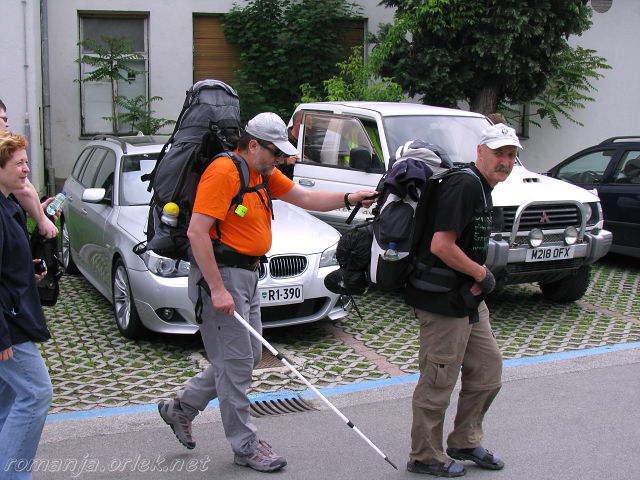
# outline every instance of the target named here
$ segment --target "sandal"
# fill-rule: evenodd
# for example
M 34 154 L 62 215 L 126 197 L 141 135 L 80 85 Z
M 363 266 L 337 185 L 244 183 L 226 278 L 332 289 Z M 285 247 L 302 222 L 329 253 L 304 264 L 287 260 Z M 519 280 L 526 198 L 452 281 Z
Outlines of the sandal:
M 504 466 L 504 462 L 497 456 L 482 446 L 477 446 L 479 447 L 462 449 L 450 448 L 447 449 L 447 455 L 458 460 L 469 460 L 474 462 L 482 468 L 494 470 L 501 470 Z
M 450 459 L 445 464 L 438 464 L 428 465 L 418 461 L 409 461 L 407 464 L 407 469 L 409 472 L 425 474 L 441 477 L 459 477 L 465 475 L 466 471 L 462 465 Z

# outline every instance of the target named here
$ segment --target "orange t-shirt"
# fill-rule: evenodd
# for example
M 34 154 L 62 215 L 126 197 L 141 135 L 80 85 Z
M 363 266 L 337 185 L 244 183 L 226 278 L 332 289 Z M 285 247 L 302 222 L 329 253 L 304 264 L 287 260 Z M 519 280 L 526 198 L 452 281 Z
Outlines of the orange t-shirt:
M 243 205 L 248 209 L 243 218 L 234 212 L 235 208 L 230 209 L 231 201 L 240 188 L 240 179 L 238 171 L 232 160 L 227 157 L 220 157 L 211 163 L 202 176 L 198 185 L 194 204 L 193 212 L 215 217 L 221 233 L 221 241 L 244 255 L 259 256 L 266 254 L 270 249 L 272 240 L 271 229 L 271 212 L 264 206 L 269 204 L 264 190 L 244 194 Z M 272 198 L 276 198 L 286 193 L 293 188 L 294 183 L 276 168 L 273 173 L 267 177 L 267 190 Z M 259 185 L 261 181 L 261 176 L 249 167 L 250 174 L 249 187 Z M 209 232 L 211 239 L 218 238 L 215 226 Z

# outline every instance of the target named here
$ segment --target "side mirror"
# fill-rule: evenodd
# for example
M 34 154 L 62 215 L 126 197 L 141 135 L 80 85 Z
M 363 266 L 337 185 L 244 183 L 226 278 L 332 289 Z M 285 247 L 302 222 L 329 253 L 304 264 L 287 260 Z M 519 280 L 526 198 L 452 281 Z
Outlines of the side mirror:
M 105 200 L 106 190 L 103 188 L 88 188 L 83 191 L 81 198 L 83 202 L 90 203 L 100 203 Z

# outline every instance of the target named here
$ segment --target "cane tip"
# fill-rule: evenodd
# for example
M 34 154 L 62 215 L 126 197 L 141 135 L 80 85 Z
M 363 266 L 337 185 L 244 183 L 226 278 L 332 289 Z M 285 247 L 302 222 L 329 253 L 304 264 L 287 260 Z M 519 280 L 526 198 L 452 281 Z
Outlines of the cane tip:
M 398 470 L 397 466 L 387 457 L 383 458 L 395 469 Z

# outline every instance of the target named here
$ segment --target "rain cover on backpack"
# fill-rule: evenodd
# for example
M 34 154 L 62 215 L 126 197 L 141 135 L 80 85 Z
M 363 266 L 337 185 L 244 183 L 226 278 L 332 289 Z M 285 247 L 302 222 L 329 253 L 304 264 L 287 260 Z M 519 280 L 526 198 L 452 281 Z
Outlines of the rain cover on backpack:
M 378 184 L 377 190 L 380 194 L 373 222 L 373 240 L 371 246 L 371 260 L 369 272 L 371 282 L 383 290 L 392 290 L 403 287 L 410 272 L 415 245 L 421 238 L 424 225 L 422 212 L 418 211 L 420 197 L 436 182 L 430 182 L 431 177 L 449 171 L 453 166 L 447 155 L 438 147 L 419 140 L 411 140 L 397 150 L 395 162 Z M 388 260 L 383 257 L 391 242 L 395 243 L 398 256 L 397 260 Z
M 147 228 L 147 243 L 135 246 L 134 251 L 139 254 L 147 250 L 152 250 L 159 255 L 175 259 L 188 260 L 189 252 L 189 242 L 186 234 L 192 212 L 197 187 L 200 177 L 217 154 L 234 148 L 233 138 L 240 135 L 240 116 L 239 99 L 235 89 L 221 81 L 208 79 L 195 83 L 187 92 L 185 101 L 172 135 L 162 149 L 153 172 L 148 176 L 151 180 L 149 187 L 154 191 L 150 206 Z M 174 202 L 179 206 L 178 224 L 174 228 L 161 221 L 163 208 L 167 202 Z

